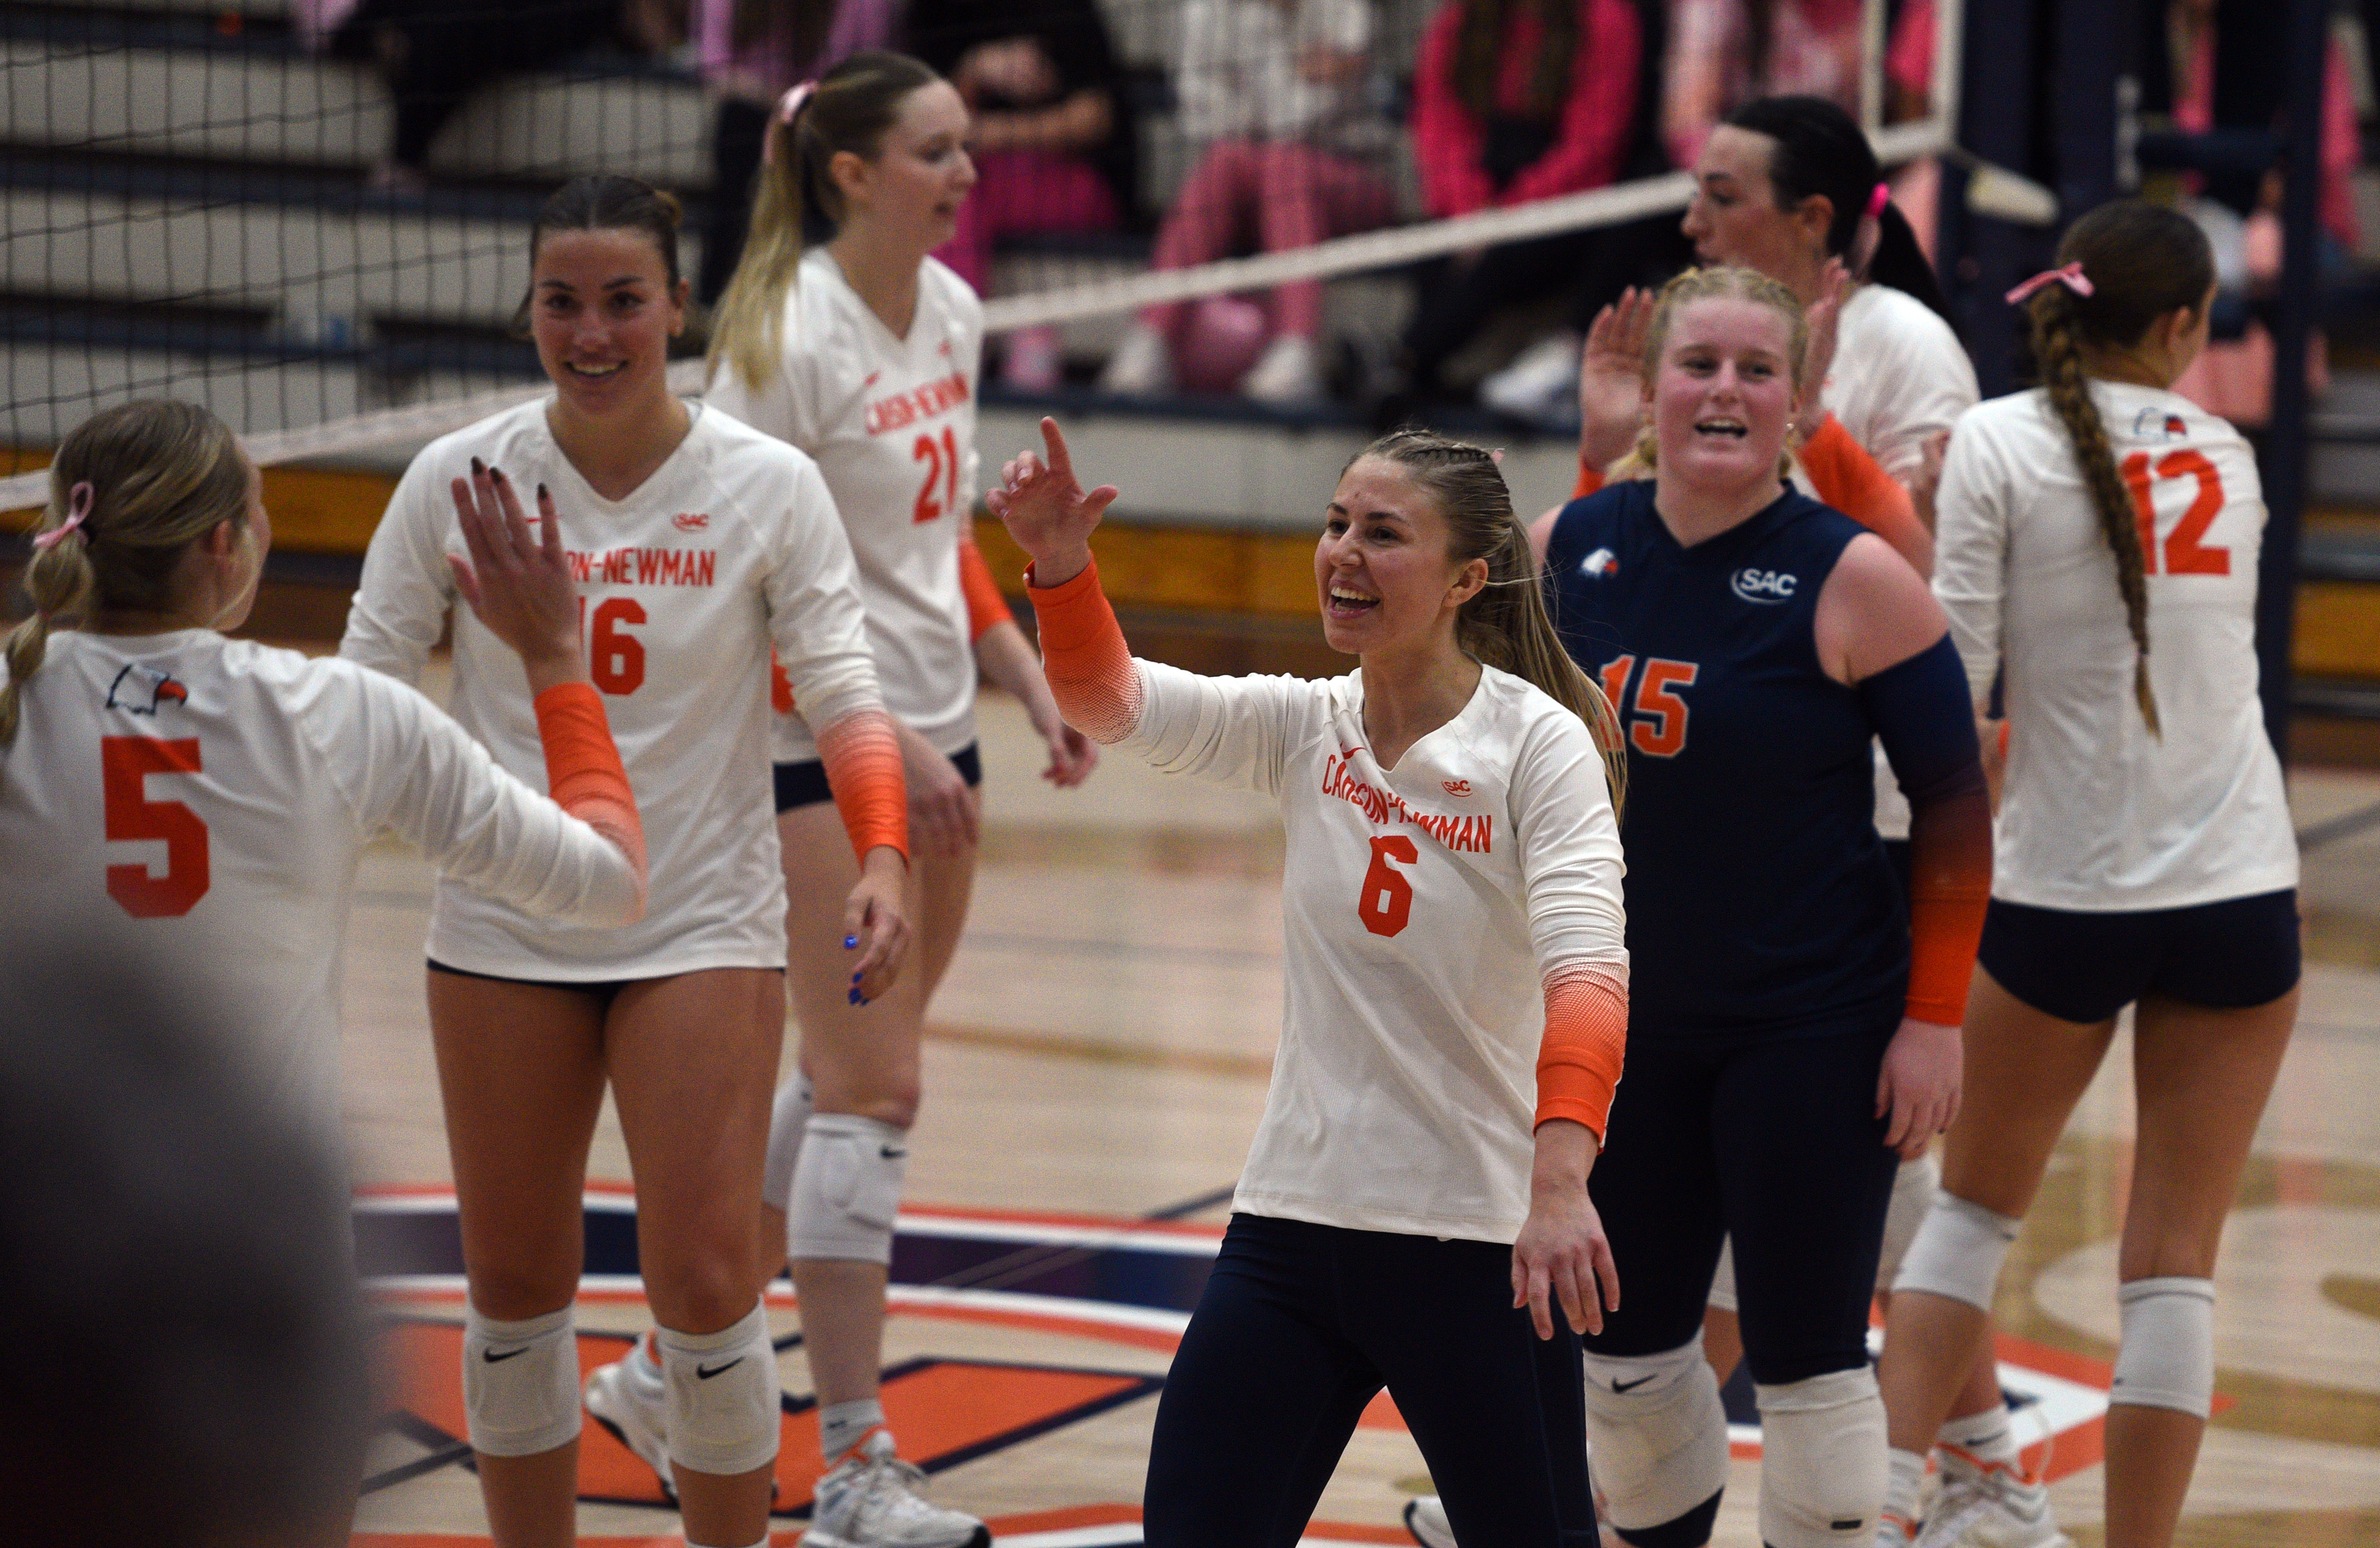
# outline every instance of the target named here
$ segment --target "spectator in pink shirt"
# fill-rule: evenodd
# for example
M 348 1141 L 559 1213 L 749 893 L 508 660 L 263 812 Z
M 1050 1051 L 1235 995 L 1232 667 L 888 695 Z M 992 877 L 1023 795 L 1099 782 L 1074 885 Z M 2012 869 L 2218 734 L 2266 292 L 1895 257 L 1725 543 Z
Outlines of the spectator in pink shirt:
M 1433 217 L 1450 217 L 1592 189 L 1616 181 L 1629 148 L 1637 101 L 1643 28 L 1631 0 L 1449 0 L 1431 21 L 1421 44 L 1414 86 L 1413 137 L 1425 205 Z M 1427 267 L 1405 341 L 1410 392 L 1424 399 L 1441 393 L 1440 371 L 1497 309 L 1571 285 L 1599 235 L 1586 232 L 1462 253 Z

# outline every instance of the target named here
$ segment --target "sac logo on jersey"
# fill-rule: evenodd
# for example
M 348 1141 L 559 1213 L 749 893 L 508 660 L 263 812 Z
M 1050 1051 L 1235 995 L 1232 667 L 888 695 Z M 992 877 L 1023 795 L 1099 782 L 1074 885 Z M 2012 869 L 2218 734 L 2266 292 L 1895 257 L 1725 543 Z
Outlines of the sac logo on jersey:
M 708 513 L 678 513 L 672 517 L 673 526 L 682 531 L 693 532 L 707 530 L 710 520 Z
M 135 663 L 124 665 L 111 684 L 105 707 L 139 715 L 155 716 L 161 703 L 188 703 L 187 688 L 170 675 Z
M 1442 780 L 1442 787 L 1448 795 L 1458 798 L 1464 798 L 1472 795 L 1472 787 L 1469 781 L 1462 779 Z
M 1607 577 L 1617 573 L 1619 567 L 1615 554 L 1609 548 L 1597 548 L 1582 559 L 1579 569 L 1581 574 L 1592 577 Z
M 1798 576 L 1792 573 L 1746 566 L 1730 576 L 1730 586 L 1735 595 L 1748 602 L 1764 605 L 1784 604 L 1794 598 L 1798 584 Z
M 2150 440 L 2176 441 L 2188 438 L 2188 427 L 2182 416 L 2154 408 L 2144 408 L 2136 415 L 2132 430 L 2132 438 L 2137 441 Z

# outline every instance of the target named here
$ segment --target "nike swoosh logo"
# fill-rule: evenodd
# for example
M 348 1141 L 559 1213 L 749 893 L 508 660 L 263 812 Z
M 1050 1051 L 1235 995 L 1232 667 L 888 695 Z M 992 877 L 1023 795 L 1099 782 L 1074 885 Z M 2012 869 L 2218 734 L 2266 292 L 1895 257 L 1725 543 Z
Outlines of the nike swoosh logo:
M 903 1158 L 908 1154 L 905 1149 L 886 1146 L 880 1146 L 880 1158 L 887 1159 L 898 1159 Z
M 698 1365 L 697 1370 L 698 1378 L 706 1381 L 743 1363 L 745 1357 L 738 1357 L 737 1359 L 715 1368 Z
M 1658 1379 L 1658 1375 L 1650 1375 L 1626 1383 L 1615 1380 L 1612 1384 L 1612 1390 L 1617 1394 L 1624 1394 Z
M 483 1360 L 487 1363 L 497 1363 L 517 1357 L 528 1352 L 528 1346 L 523 1347 L 499 1353 L 493 1350 L 483 1351 Z

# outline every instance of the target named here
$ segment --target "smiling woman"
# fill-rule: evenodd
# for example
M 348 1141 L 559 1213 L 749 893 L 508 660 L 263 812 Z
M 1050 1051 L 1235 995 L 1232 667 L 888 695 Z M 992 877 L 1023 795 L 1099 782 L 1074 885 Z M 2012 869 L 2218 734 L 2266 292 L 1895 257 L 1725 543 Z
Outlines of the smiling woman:
M 1871 1535 L 1886 1491 L 1885 1416 L 1863 1343 L 1896 1153 L 1916 1155 L 1956 1111 L 1960 1021 L 1988 877 L 1990 825 L 1965 685 L 1943 616 L 1920 577 L 1880 538 L 1782 483 L 1790 425 L 1804 401 L 1808 322 L 1792 290 L 1750 269 L 1691 270 L 1666 287 L 1650 326 L 1641 387 L 1653 480 L 1620 483 L 1564 508 L 1546 538 L 1546 582 L 1565 644 L 1621 707 L 1630 749 L 1626 898 L 1633 979 L 1628 1079 L 1611 1107 L 1612 1149 L 1591 1182 L 1631 1295 L 1586 1341 L 1588 1422 L 1613 1524 L 1644 1541 L 1706 1542 L 1729 1467 L 1724 1415 L 1699 1334 L 1723 1235 L 1732 1237 L 1745 1353 L 1757 1385 L 1765 1432 L 1760 1537 L 1774 1548 L 1811 1548 Z M 1868 743 L 1879 735 L 1914 809 L 1908 915 L 1872 822 Z M 1653 1457 L 1647 1427 L 1675 1441 Z

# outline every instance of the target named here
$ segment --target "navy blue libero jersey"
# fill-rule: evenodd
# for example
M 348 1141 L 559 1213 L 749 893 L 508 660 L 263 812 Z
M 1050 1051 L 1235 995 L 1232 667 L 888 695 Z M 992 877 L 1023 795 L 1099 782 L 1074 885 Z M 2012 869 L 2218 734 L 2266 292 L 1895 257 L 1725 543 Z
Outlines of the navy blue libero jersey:
M 1873 824 L 1872 729 L 1854 690 L 1827 676 L 1814 649 L 1813 622 L 1818 595 L 1846 545 L 1865 529 L 1839 513 L 1791 490 L 1740 526 L 1691 548 L 1681 547 L 1654 511 L 1654 483 L 1630 480 L 1568 505 L 1557 519 L 1546 557 L 1547 603 L 1569 654 L 1601 682 L 1627 730 L 1629 769 L 1623 828 L 1632 1036 L 1715 1037 L 1833 1027 L 1847 1014 L 1886 1009 L 1904 996 L 1910 955 L 1896 884 Z

